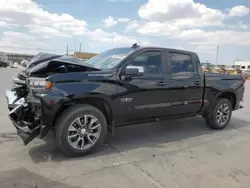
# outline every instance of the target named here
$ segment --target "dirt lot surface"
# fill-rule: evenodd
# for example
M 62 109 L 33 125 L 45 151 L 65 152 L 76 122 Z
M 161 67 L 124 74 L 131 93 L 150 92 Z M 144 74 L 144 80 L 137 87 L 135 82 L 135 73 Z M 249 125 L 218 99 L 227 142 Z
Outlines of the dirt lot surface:
M 225 129 L 221 131 L 217 131 L 209 129 L 202 118 L 195 118 L 126 127 L 118 129 L 115 136 L 108 136 L 105 144 L 96 152 L 86 157 L 68 159 L 62 155 L 55 146 L 53 138 L 51 134 L 46 141 L 38 139 L 32 142 L 28 146 L 24 146 L 7 116 L 8 113 L 4 94 L 4 90 L 11 87 L 12 82 L 11 77 L 16 74 L 21 69 L 0 68 L 1 85 L 0 90 L 0 100 L 1 104 L 0 113 L 0 188 L 78 188 L 82 187 L 87 188 L 156 188 L 250 188 L 250 162 L 248 159 L 250 152 L 250 81 L 246 82 L 245 103 L 245 108 L 234 113 L 230 125 Z

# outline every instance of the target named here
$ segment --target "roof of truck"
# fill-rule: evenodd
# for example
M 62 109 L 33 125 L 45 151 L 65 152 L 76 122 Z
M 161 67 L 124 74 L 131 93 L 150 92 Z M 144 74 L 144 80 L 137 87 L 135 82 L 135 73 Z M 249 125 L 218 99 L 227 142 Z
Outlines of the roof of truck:
M 164 50 L 177 52 L 184 53 L 193 54 L 197 54 L 194 52 L 180 49 L 168 48 L 153 46 L 146 46 L 144 47 L 137 47 L 136 50 L 151 49 Z

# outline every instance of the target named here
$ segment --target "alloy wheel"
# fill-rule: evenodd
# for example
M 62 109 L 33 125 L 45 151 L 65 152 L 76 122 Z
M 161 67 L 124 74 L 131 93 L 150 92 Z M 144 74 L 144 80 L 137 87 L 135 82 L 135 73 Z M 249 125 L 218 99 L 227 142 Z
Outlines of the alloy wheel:
M 221 126 L 225 125 L 227 122 L 230 116 L 230 108 L 228 104 L 227 104 L 224 103 L 220 105 L 217 111 L 216 119 L 218 124 Z
M 100 136 L 101 132 L 101 126 L 97 118 L 92 115 L 84 115 L 83 117 L 79 117 L 75 119 L 69 127 L 68 132 L 68 141 L 72 147 L 76 149 L 83 150 L 87 149 L 94 145 Z

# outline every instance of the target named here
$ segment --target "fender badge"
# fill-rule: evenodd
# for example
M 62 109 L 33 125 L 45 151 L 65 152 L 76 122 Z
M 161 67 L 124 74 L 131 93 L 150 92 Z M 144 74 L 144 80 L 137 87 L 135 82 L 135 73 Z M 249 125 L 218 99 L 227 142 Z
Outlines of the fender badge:
M 134 99 L 130 98 L 121 98 L 121 102 L 123 103 L 126 102 L 130 102 Z

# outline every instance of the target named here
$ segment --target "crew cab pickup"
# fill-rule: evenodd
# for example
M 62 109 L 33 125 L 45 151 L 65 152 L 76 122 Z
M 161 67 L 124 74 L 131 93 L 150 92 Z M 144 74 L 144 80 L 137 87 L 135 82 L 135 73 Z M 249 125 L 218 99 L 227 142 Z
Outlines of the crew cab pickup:
M 207 125 L 214 129 L 222 129 L 227 126 L 231 118 L 232 111 L 242 108 L 245 78 L 241 75 L 205 74 L 201 71 L 200 61 L 196 53 L 180 50 L 155 47 L 140 47 L 136 44 L 131 47 L 116 48 L 105 51 L 85 62 L 79 60 L 72 57 L 52 54 L 40 53 L 33 58 L 27 65 L 25 70 L 12 80 L 16 85 L 13 89 L 5 91 L 9 110 L 9 117 L 25 145 L 37 137 L 45 137 L 50 129 L 55 131 L 55 135 L 58 146 L 65 154 L 72 156 L 82 156 L 92 151 L 102 144 L 105 139 L 107 132 L 114 134 L 117 127 L 130 124 L 154 122 L 169 119 L 190 117 L 199 115 L 204 118 Z

